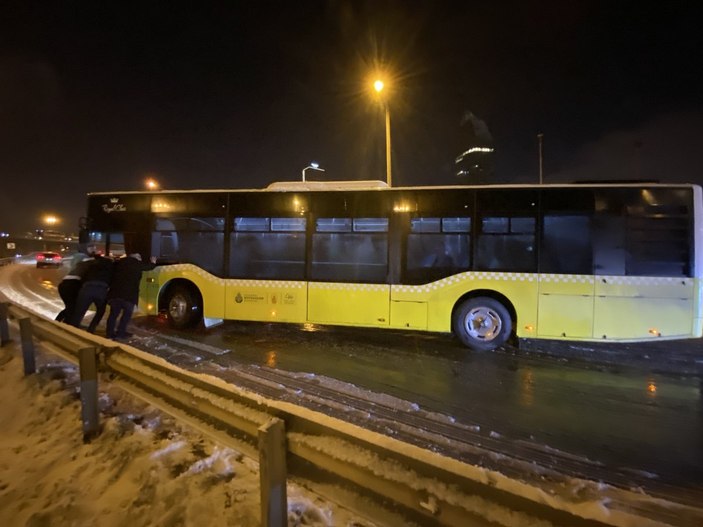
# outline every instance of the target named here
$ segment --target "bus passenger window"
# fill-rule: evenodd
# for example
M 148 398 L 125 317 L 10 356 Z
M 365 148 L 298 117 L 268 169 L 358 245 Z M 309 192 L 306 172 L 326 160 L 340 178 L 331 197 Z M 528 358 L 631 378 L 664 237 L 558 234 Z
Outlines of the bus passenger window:
M 353 221 L 353 228 L 354 232 L 388 232 L 388 218 L 355 218 Z
M 155 221 L 155 230 L 152 234 L 152 254 L 163 263 L 192 263 L 217 276 L 222 276 L 223 258 L 224 225 L 225 221 L 223 217 L 157 217 Z
M 234 221 L 234 228 L 230 238 L 230 263 L 229 276 L 235 278 L 267 279 L 282 280 L 305 279 L 305 241 L 306 219 L 299 217 L 266 218 L 262 217 L 237 217 Z
M 569 215 L 545 214 L 543 221 L 543 233 L 540 254 L 540 272 L 558 274 L 593 274 L 592 242 L 591 237 L 592 228 L 590 215 Z
M 246 217 L 236 217 L 234 224 L 234 230 L 241 232 L 265 232 L 269 230 L 270 226 L 270 218 Z
M 388 218 L 317 218 L 312 243 L 312 279 L 323 281 L 381 283 L 386 282 L 388 270 Z
M 305 232 L 306 228 L 306 218 L 293 217 L 291 218 L 271 218 L 271 231 L 276 232 Z
M 475 271 L 536 272 L 535 230 L 535 217 L 492 217 L 488 216 L 481 219 L 481 230 L 477 242 Z
M 691 262 L 690 243 L 692 228 L 691 224 L 690 195 L 677 189 L 653 188 L 613 189 L 608 192 L 596 190 L 597 205 L 593 233 L 595 273 L 601 275 L 658 276 L 691 276 Z
M 410 218 L 410 230 L 408 234 L 406 246 L 406 263 L 403 282 L 410 284 L 419 284 L 434 281 L 467 270 L 469 265 L 470 217 L 449 217 L 445 218 L 423 217 Z
M 449 218 L 442 218 L 442 231 L 448 233 L 466 233 L 470 232 L 470 218 L 466 217 L 453 217 Z

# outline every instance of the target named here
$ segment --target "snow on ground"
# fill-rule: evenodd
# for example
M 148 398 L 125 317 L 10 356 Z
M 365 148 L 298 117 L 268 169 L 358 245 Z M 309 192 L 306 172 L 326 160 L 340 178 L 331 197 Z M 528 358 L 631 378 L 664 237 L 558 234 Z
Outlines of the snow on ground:
M 0 351 L 0 525 L 34 527 L 99 525 L 104 526 L 259 526 L 259 465 L 233 448 L 223 447 L 101 379 L 100 387 L 102 434 L 89 443 L 83 442 L 78 391 L 78 367 L 41 353 L 37 356 L 38 374 L 24 378 L 19 344 L 10 343 Z M 288 482 L 288 524 L 297 526 L 370 525 L 348 512 L 311 494 L 301 487 Z

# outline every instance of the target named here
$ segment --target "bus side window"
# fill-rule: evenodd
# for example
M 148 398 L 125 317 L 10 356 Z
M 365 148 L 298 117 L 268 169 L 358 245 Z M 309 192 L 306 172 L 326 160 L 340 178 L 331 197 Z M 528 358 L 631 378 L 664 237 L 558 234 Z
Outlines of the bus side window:
M 558 274 L 593 274 L 593 262 L 591 244 L 591 219 L 589 215 L 545 213 L 543 221 L 543 233 L 540 254 L 540 272 Z
M 224 217 L 156 217 L 155 231 L 152 235 L 152 254 L 163 263 L 192 263 L 217 276 L 222 276 L 223 247 L 224 235 Z
M 469 217 L 416 217 L 410 219 L 410 226 L 406 242 L 406 265 L 403 283 L 416 284 L 427 283 L 467 270 L 469 265 L 470 228 L 471 222 Z
M 597 191 L 597 211 L 595 218 L 594 238 L 596 274 L 607 275 L 652 276 L 689 276 L 691 272 L 691 253 L 689 248 L 692 230 L 691 219 L 691 194 L 689 190 L 652 188 L 640 188 L 616 189 L 609 192 Z
M 536 271 L 535 228 L 536 221 L 534 217 L 526 216 L 484 216 L 481 221 L 477 245 L 475 270 L 482 271 L 531 272 Z
M 175 232 L 162 232 L 160 233 L 154 233 L 154 239 L 156 243 L 155 251 L 153 248 L 152 253 L 156 255 L 159 259 L 172 260 L 178 260 L 178 234 Z
M 621 276 L 626 274 L 626 249 L 625 245 L 626 229 L 626 222 L 624 216 L 613 214 L 597 214 L 594 219 L 593 239 L 594 251 L 594 264 L 595 274 Z
M 174 262 L 178 261 L 178 235 L 173 221 L 165 218 L 156 218 L 156 223 L 155 230 L 152 234 L 152 241 L 151 254 L 156 256 L 159 261 Z
M 388 218 L 317 218 L 316 223 L 316 231 L 313 235 L 312 246 L 312 260 L 311 271 L 313 280 L 344 282 L 384 283 L 387 279 L 388 271 Z
M 276 218 L 252 217 L 235 217 L 234 227 L 230 240 L 230 263 L 229 276 L 236 278 L 303 280 L 305 275 L 305 243 L 306 219 L 299 217 L 280 217 Z

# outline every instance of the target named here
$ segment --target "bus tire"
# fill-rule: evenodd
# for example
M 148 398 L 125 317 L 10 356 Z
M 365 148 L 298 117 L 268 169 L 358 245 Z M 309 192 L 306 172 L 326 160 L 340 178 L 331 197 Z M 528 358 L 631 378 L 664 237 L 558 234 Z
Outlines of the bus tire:
M 506 307 L 496 299 L 488 297 L 475 297 L 462 302 L 455 310 L 453 318 L 453 331 L 465 346 L 478 351 L 489 351 L 504 345 L 512 334 L 512 319 Z
M 202 301 L 199 294 L 193 288 L 182 285 L 174 285 L 168 292 L 166 304 L 167 310 L 167 315 L 170 326 L 177 329 L 193 328 L 202 318 Z

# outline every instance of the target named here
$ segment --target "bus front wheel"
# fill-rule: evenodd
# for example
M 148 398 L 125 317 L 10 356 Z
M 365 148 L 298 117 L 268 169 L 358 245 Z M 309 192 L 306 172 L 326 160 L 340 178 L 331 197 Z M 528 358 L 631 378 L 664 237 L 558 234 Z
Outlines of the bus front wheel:
M 503 345 L 510 337 L 512 330 L 512 320 L 506 307 L 499 301 L 489 297 L 475 297 L 467 300 L 460 304 L 454 312 L 453 323 L 453 329 L 456 335 L 466 347 L 479 351 L 490 351 Z
M 170 325 L 177 329 L 181 329 L 190 328 L 196 325 L 202 317 L 202 303 L 198 294 L 190 288 L 182 285 L 176 285 L 169 291 L 167 301 L 167 315 Z

